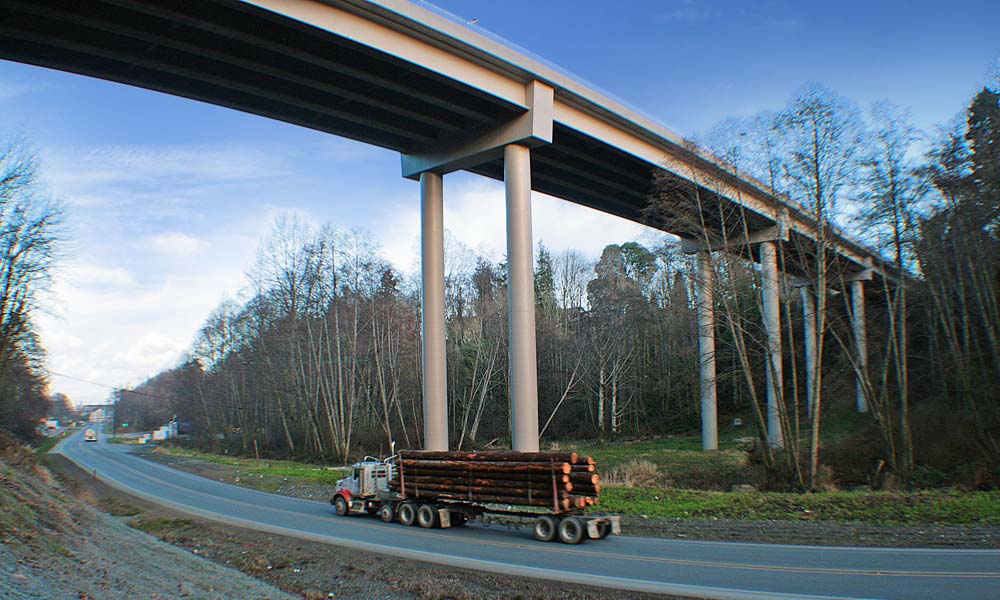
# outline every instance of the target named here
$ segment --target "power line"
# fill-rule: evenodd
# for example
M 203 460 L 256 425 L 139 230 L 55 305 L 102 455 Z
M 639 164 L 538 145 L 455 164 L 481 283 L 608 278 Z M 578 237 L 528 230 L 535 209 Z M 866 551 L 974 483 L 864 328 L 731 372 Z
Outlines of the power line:
M 116 391 L 126 392 L 132 394 L 165 400 L 176 401 L 181 401 L 178 398 L 153 394 L 135 390 L 120 386 L 115 386 L 103 383 L 93 381 L 70 375 L 53 371 L 47 368 L 43 367 L 40 369 L 51 375 L 65 378 L 96 386 L 110 389 Z
M 177 397 L 165 396 L 138 391 L 126 388 L 93 381 L 62 373 L 56 372 L 44 367 L 39 368 L 51 375 L 65 378 L 117 391 L 126 392 L 131 394 L 169 401 L 183 402 L 183 400 Z M 268 414 L 272 415 L 281 414 L 281 411 L 268 407 L 257 406 L 254 411 L 261 414 Z M 234 404 L 233 407 L 241 411 L 245 410 L 249 407 L 243 404 Z M 298 420 L 294 414 L 289 417 L 293 421 Z

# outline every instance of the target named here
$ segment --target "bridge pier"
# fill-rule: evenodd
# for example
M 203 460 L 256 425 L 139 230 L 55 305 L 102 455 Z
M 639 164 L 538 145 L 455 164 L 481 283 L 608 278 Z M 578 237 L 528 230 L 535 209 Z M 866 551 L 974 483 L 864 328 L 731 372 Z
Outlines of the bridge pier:
M 699 350 L 701 411 L 702 437 L 703 450 L 718 450 L 717 390 L 714 325 L 714 271 L 711 261 L 710 251 L 700 251 L 696 253 L 697 275 L 695 280 L 696 290 Z
M 863 413 L 869 410 L 864 390 L 864 379 L 866 375 L 868 362 L 867 351 L 867 340 L 864 289 L 864 280 L 857 279 L 852 282 L 851 302 L 852 306 L 851 318 L 855 344 L 856 359 L 856 408 L 857 412 Z
M 448 451 L 449 445 L 446 385 L 446 374 L 444 252 L 443 199 L 443 178 L 441 174 L 423 171 L 420 175 L 421 204 L 422 342 L 424 449 L 435 451 Z
M 776 243 L 772 240 L 760 243 L 761 276 L 762 284 L 763 318 L 767 340 L 767 358 L 766 381 L 768 438 L 771 447 L 784 447 L 781 424 L 781 407 L 779 401 L 782 397 L 782 351 L 780 317 L 780 302 Z
M 504 176 L 506 192 L 508 286 L 509 334 L 509 379 L 512 420 L 512 450 L 533 452 L 539 450 L 534 275 L 531 200 L 530 149 L 525 145 L 509 144 L 504 149 Z
M 816 383 L 816 350 L 817 340 L 816 323 L 817 325 L 815 302 L 811 288 L 807 285 L 801 285 L 800 290 L 801 299 L 803 310 L 804 332 L 804 345 L 806 380 L 807 413 L 810 418 L 812 416 Z

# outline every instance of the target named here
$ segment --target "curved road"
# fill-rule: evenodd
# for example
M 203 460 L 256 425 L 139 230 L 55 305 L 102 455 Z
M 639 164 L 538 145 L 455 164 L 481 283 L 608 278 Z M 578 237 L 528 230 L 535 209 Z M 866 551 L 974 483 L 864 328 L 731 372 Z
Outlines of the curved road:
M 574 546 L 535 541 L 530 532 L 474 526 L 445 530 L 426 530 L 359 517 L 336 517 L 329 504 L 260 492 L 213 481 L 130 455 L 130 446 L 104 443 L 85 443 L 81 431 L 65 440 L 52 451 L 61 453 L 84 470 L 95 473 L 102 481 L 129 493 L 184 512 L 248 528 L 398 556 L 487 571 L 641 591 L 676 594 L 702 598 L 831 598 L 984 599 L 1000 597 L 1000 550 L 821 547 L 687 541 L 621 536 Z

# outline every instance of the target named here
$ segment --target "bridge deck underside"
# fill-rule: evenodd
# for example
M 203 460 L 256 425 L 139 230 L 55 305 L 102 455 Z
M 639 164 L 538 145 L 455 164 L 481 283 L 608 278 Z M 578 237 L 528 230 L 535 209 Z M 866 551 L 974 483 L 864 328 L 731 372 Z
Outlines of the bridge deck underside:
M 354 139 L 403 153 L 418 151 L 471 132 L 484 131 L 523 112 L 524 108 L 401 59 L 297 21 L 238 2 L 221 0 L 179 3 L 170 0 L 3 0 L 0 10 L 0 57 L 123 83 L 215 104 Z M 655 165 L 556 122 L 551 143 L 532 150 L 532 188 L 538 191 L 638 222 L 649 222 L 645 210 L 654 182 Z M 667 196 L 665 205 L 678 207 L 672 221 L 659 226 L 679 235 L 698 238 L 701 225 L 734 239 L 744 231 L 757 231 L 774 225 L 773 218 L 746 210 L 732 201 L 699 187 L 698 203 L 692 203 L 691 184 L 661 173 L 661 177 L 678 182 L 676 199 Z M 801 271 L 795 264 L 807 264 L 812 241 L 794 234 L 790 240 L 788 271 Z M 503 179 L 502 161 L 496 160 L 468 170 L 496 179 Z

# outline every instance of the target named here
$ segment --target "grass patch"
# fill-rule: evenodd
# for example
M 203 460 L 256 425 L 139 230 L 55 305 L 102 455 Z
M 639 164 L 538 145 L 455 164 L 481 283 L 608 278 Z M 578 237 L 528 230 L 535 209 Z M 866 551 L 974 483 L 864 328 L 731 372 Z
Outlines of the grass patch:
M 142 510 L 134 505 L 123 501 L 113 497 L 102 498 L 97 504 L 97 507 L 104 512 L 119 517 L 132 517 L 140 514 Z
M 176 530 L 191 526 L 195 523 L 192 520 L 183 518 L 150 517 L 133 520 L 130 525 L 135 528 L 154 535 Z
M 236 467 L 241 474 L 251 476 L 276 477 L 286 479 L 295 479 L 312 483 L 328 485 L 333 485 L 348 474 L 346 469 L 326 467 L 293 461 L 281 460 L 261 460 L 218 455 L 200 452 L 188 449 L 172 447 L 159 447 L 154 451 L 178 457 L 183 457 L 232 467 Z
M 654 519 L 727 519 L 859 522 L 886 524 L 901 524 L 1000 525 L 1000 492 L 964 492 L 949 490 L 931 490 L 911 493 L 901 492 L 832 492 L 812 494 L 782 493 L 731 493 L 689 490 L 630 488 L 608 486 L 602 489 L 600 510 L 625 515 L 642 515 Z
M 43 455 L 47 453 L 65 437 L 69 435 L 71 431 L 67 429 L 66 436 L 62 436 L 48 437 L 39 442 L 32 444 L 35 454 Z
M 725 490 L 736 484 L 755 483 L 756 475 L 747 459 L 748 442 L 742 441 L 744 432 L 739 435 L 731 433 L 721 437 L 718 451 L 706 452 L 701 449 L 701 439 L 699 435 L 680 435 L 650 440 L 634 442 L 623 441 L 578 447 L 577 451 L 582 455 L 590 455 L 598 464 L 598 470 L 603 476 L 621 473 L 636 464 L 647 463 L 655 467 L 657 487 L 703 488 Z

